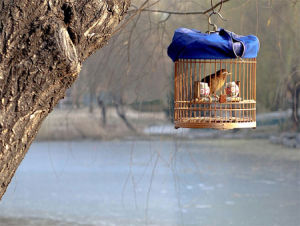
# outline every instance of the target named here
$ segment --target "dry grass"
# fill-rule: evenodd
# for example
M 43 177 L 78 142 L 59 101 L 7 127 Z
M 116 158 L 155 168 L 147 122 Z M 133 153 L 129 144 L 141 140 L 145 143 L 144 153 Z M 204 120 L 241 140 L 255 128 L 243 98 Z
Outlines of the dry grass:
M 124 138 L 124 137 L 141 135 L 144 128 L 150 125 L 162 123 L 165 123 L 167 120 L 164 113 L 150 112 L 140 112 L 129 109 L 126 110 L 126 116 L 133 126 L 137 129 L 137 133 L 134 132 L 128 129 L 123 121 L 118 116 L 114 108 L 109 108 L 107 111 L 107 124 L 104 128 L 101 123 L 101 114 L 99 109 L 95 109 L 93 113 L 89 113 L 88 108 L 75 110 L 69 110 L 55 109 L 46 119 L 43 123 L 36 140 L 67 140 L 90 139 L 109 139 Z

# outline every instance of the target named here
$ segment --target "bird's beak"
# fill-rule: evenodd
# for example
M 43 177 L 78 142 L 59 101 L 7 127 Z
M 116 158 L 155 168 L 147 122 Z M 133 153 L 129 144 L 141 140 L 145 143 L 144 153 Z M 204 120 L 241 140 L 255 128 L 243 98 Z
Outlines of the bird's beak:
M 227 71 L 227 76 L 230 75 L 232 75 L 232 73 L 228 72 Z

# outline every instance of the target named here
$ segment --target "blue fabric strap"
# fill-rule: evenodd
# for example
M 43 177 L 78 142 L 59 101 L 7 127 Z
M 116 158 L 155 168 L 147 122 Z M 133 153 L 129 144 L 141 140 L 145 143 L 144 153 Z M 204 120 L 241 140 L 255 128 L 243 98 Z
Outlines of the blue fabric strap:
M 179 59 L 230 59 L 239 57 L 244 58 L 256 58 L 260 47 L 259 41 L 257 37 L 253 35 L 244 36 L 238 35 L 232 32 L 223 29 L 219 29 L 218 32 L 212 33 L 211 34 L 203 33 L 194 29 L 180 28 L 175 31 L 174 36 L 172 42 L 168 48 L 168 54 L 171 59 L 175 62 Z

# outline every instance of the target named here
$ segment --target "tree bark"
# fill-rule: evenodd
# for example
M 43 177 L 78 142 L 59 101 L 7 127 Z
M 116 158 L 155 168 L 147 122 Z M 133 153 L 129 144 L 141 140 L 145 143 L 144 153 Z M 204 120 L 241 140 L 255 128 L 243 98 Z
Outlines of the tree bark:
M 80 71 L 82 62 L 97 49 L 101 48 L 108 40 L 115 26 L 119 23 L 129 6 L 131 0 L 47 0 L 0 0 L 0 200 L 5 192 L 15 172 L 25 155 L 30 145 L 34 139 L 43 120 L 53 109 L 59 100 L 64 97 L 66 89 L 72 85 Z

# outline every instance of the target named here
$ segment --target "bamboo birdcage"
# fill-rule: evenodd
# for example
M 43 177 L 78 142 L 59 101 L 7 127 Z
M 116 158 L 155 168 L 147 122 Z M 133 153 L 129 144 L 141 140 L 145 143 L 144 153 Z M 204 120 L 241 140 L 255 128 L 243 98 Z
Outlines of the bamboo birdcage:
M 223 129 L 246 128 L 256 128 L 256 58 L 245 59 L 238 58 L 234 59 L 213 59 L 209 60 L 195 59 L 179 59 L 175 62 L 174 115 L 175 128 L 206 128 Z M 208 98 L 197 98 L 196 83 L 202 80 L 205 76 L 213 74 L 224 68 L 232 74 L 227 76 L 225 84 L 230 82 L 235 82 L 239 88 L 239 93 L 237 97 L 228 97 L 225 93 L 225 85 L 218 91 L 219 98 L 215 98 L 210 95 Z

